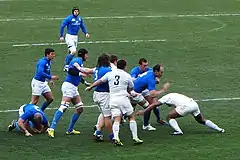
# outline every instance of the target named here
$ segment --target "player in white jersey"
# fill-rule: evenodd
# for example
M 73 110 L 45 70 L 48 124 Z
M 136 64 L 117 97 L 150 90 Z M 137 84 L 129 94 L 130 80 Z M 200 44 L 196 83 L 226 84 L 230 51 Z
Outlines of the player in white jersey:
M 167 116 L 167 120 L 168 120 L 170 125 L 174 130 L 173 135 L 181 135 L 184 133 L 183 132 L 178 125 L 177 121 L 174 119 L 177 118 L 182 117 L 187 115 L 190 114 L 193 116 L 198 123 L 205 125 L 210 128 L 219 131 L 220 133 L 224 133 L 226 131 L 225 130 L 219 127 L 211 121 L 203 118 L 202 114 L 200 112 L 198 104 L 191 98 L 188 97 L 182 94 L 176 93 L 169 93 L 161 98 L 156 102 L 150 105 L 144 110 L 138 112 L 137 114 L 142 114 L 146 111 L 148 111 L 156 107 L 164 104 L 174 107 L 174 109 L 169 112 Z
M 137 144 L 141 144 L 144 142 L 138 138 L 137 131 L 137 124 L 135 120 L 135 117 L 133 113 L 133 108 L 128 97 L 129 96 L 129 92 L 132 91 L 133 87 L 133 83 L 130 75 L 126 72 L 125 73 L 126 65 L 127 64 L 125 60 L 119 60 L 117 63 L 117 70 L 110 72 L 106 73 L 102 78 L 95 82 L 89 87 L 86 88 L 86 90 L 91 90 L 92 88 L 97 86 L 103 83 L 108 81 L 110 93 L 110 98 L 109 103 L 111 110 L 112 117 L 114 118 L 114 122 L 112 128 L 114 136 L 113 140 L 114 140 L 115 145 L 120 146 L 124 145 L 120 142 L 119 135 L 119 127 L 122 115 L 123 114 L 127 115 L 129 117 L 130 125 L 130 129 L 132 133 L 134 143 Z

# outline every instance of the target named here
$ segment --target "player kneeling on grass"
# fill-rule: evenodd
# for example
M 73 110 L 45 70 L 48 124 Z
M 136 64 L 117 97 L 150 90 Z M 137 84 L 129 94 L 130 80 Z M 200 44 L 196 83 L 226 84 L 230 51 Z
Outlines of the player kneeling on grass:
M 89 87 L 85 89 L 90 91 L 90 90 L 95 87 L 100 85 L 106 82 L 108 82 L 110 93 L 109 103 L 112 117 L 114 117 L 114 122 L 112 128 L 112 129 L 114 136 L 113 140 L 116 146 L 121 146 L 123 145 L 119 138 L 120 123 L 122 114 L 124 114 L 129 117 L 130 127 L 130 129 L 132 133 L 134 144 L 141 144 L 144 142 L 138 138 L 137 131 L 137 124 L 135 120 L 135 118 L 133 114 L 133 108 L 128 97 L 129 93 L 133 88 L 133 83 L 130 75 L 126 72 L 125 73 L 126 66 L 127 64 L 125 60 L 119 60 L 117 63 L 117 69 L 107 73 L 101 78 L 95 82 Z
M 15 129 L 16 128 L 17 130 L 25 133 L 25 136 L 32 136 L 32 133 L 42 133 L 46 131 L 49 126 L 49 124 L 47 118 L 44 113 L 38 106 L 31 104 L 23 104 L 19 109 L 19 117 L 18 121 L 14 121 L 13 119 L 12 123 L 8 126 L 8 131 L 11 131 Z
M 174 119 L 177 118 L 182 117 L 187 115 L 189 114 L 193 115 L 193 116 L 198 123 L 205 125 L 210 128 L 219 131 L 220 133 L 224 133 L 225 131 L 224 129 L 220 128 L 215 124 L 212 121 L 204 119 L 200 112 L 198 105 L 193 99 L 181 94 L 177 93 L 169 93 L 161 98 L 156 102 L 150 105 L 144 110 L 138 111 L 137 114 L 140 115 L 144 114 L 144 112 L 146 112 L 156 107 L 164 104 L 174 107 L 174 109 L 169 112 L 167 118 L 168 121 L 170 126 L 174 129 L 173 135 L 183 135 L 183 132 L 178 125 L 177 121 Z

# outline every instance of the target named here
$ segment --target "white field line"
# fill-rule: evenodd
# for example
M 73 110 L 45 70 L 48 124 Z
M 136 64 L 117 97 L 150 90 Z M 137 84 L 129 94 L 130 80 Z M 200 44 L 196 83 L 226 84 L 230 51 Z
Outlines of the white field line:
M 234 16 L 240 16 L 240 13 L 214 13 L 210 14 L 175 14 L 157 15 L 141 15 L 117 16 L 95 16 L 83 17 L 84 20 L 88 20 L 103 19 L 127 19 L 144 18 L 173 18 L 190 17 L 217 17 Z M 62 20 L 65 18 L 61 17 L 43 17 L 41 18 L 6 18 L 0 19 L 0 22 L 19 21 L 31 21 L 48 20 Z
M 234 97 L 230 98 L 214 98 L 210 99 L 210 98 L 208 99 L 206 99 L 194 100 L 198 102 L 202 102 L 217 101 L 227 101 L 240 100 L 240 97 Z M 10 109 L 8 110 L 0 110 L 0 113 L 17 112 L 19 110 L 17 109 L 10 110 Z M 82 106 L 85 108 L 92 108 L 98 106 L 96 105 L 91 105 L 87 106 Z M 59 108 L 57 108 L 47 108 L 47 110 L 55 110 Z M 76 108 L 74 107 L 68 107 L 71 109 Z
M 105 44 L 122 43 L 133 43 L 150 42 L 164 42 L 167 40 L 163 39 L 153 39 L 151 40 L 110 40 L 94 41 L 86 41 L 78 42 L 78 44 Z M 63 44 L 65 45 L 66 43 L 35 43 L 33 44 L 15 44 L 11 46 L 16 47 L 22 47 L 39 46 L 48 46 L 63 45 Z

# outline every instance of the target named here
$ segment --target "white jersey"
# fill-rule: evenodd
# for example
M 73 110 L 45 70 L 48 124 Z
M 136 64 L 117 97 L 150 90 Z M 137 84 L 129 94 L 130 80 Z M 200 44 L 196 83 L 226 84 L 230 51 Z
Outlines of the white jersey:
M 158 101 L 163 104 L 172 105 L 176 107 L 186 105 L 194 101 L 193 99 L 181 94 L 177 93 L 170 93 L 166 95 L 159 99 Z
M 119 69 L 117 69 L 107 73 L 100 79 L 104 82 L 108 81 L 110 93 L 110 96 L 127 96 L 129 95 L 127 91 L 128 88 L 133 88 L 133 82 L 132 82 L 130 74 L 129 74 L 123 70 Z

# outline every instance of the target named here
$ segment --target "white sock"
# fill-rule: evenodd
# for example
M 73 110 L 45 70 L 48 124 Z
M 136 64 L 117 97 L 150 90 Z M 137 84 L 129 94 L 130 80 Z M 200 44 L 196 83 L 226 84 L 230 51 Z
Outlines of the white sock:
M 223 129 L 221 128 L 220 128 L 215 124 L 211 121 L 210 120 L 206 120 L 205 123 L 206 126 L 210 128 L 215 130 L 220 131 Z
M 182 132 L 182 131 L 178 125 L 177 121 L 174 119 L 170 119 L 169 122 L 170 126 L 176 131 L 178 132 Z
M 137 130 L 137 125 L 136 121 L 131 120 L 129 124 L 130 130 L 131 130 L 133 139 L 138 139 Z
M 112 139 L 119 139 L 119 132 L 120 128 L 119 130 L 120 126 L 119 128 L 119 122 L 114 122 L 112 127 L 113 135 L 114 133 L 114 138 Z
M 98 120 L 96 125 L 95 125 L 98 130 L 99 130 L 98 126 L 99 126 L 100 121 L 102 117 L 102 113 L 100 113 L 98 117 Z

